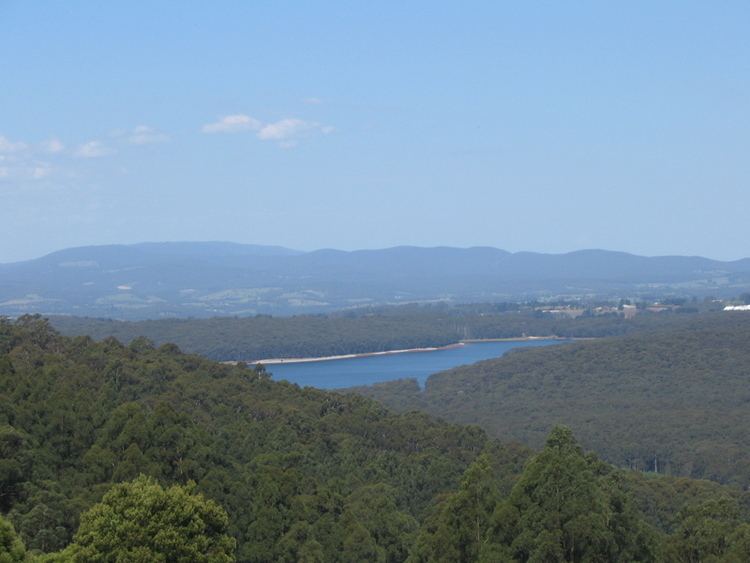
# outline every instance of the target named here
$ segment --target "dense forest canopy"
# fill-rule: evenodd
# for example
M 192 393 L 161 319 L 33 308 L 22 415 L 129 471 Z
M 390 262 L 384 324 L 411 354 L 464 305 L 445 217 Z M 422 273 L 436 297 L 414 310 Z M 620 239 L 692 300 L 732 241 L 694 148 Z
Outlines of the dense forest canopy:
M 110 336 L 127 343 L 143 335 L 158 344 L 175 343 L 183 350 L 217 360 L 255 361 L 259 359 L 324 356 L 444 345 L 467 339 L 512 338 L 527 336 L 594 337 L 613 336 L 689 323 L 696 317 L 721 313 L 688 314 L 643 312 L 631 320 L 616 314 L 567 318 L 541 313 L 530 306 L 518 311 L 518 305 L 476 305 L 472 306 L 415 306 L 384 308 L 326 315 L 311 315 L 291 317 L 220 317 L 209 319 L 170 319 L 133 322 L 73 317 L 53 317 L 50 322 L 65 335 L 87 335 L 99 340 Z M 676 310 L 692 312 L 698 310 L 689 305 Z
M 39 317 L 24 317 L 15 322 L 0 321 L 0 561 L 34 560 L 53 562 L 114 560 L 153 561 L 486 561 L 691 561 L 693 555 L 726 557 L 748 555 L 747 495 L 736 489 L 704 481 L 648 476 L 615 468 L 582 451 L 568 429 L 556 428 L 538 455 L 519 445 L 501 445 L 475 426 L 454 426 L 418 413 L 393 414 L 369 399 L 272 382 L 262 369 L 223 365 L 182 353 L 170 343 L 157 348 L 142 337 L 125 346 L 111 338 L 98 343 L 87 337 L 62 337 Z M 131 526 L 129 519 L 138 516 L 141 525 Z M 558 491 L 557 502 L 548 491 Z
M 142 338 L 125 347 L 112 338 L 98 344 L 86 337 L 59 337 L 42 319 L 27 317 L 14 323 L 0 322 L 0 508 L 30 549 L 48 552 L 66 547 L 78 526 L 80 512 L 98 501 L 113 483 L 135 479 L 142 472 L 167 485 L 196 482 L 196 491 L 219 503 L 229 513 L 229 531 L 237 541 L 236 557 L 245 561 L 281 560 L 283 549 L 292 552 L 314 539 L 326 561 L 337 560 L 350 533 L 369 538 L 393 560 L 402 560 L 425 512 L 438 494 L 455 487 L 468 464 L 492 444 L 477 427 L 455 427 L 419 414 L 393 415 L 371 400 L 272 382 L 264 373 L 242 367 L 223 366 L 195 356 L 182 355 L 173 344 L 155 348 Z M 526 450 L 493 446 L 492 450 L 507 479 L 519 469 Z M 367 521 L 355 516 L 366 513 Z
M 532 447 L 539 447 L 554 424 L 567 423 L 586 446 L 614 464 L 640 470 L 713 479 L 746 487 L 750 484 L 750 439 L 746 431 L 750 424 L 750 390 L 750 314 L 740 312 L 692 317 L 685 325 L 616 338 L 581 342 L 541 349 L 512 351 L 501 358 L 461 367 L 431 376 L 422 392 L 414 381 L 393 382 L 356 390 L 400 411 L 420 409 L 453 422 L 479 424 L 493 436 L 506 440 L 518 440 Z

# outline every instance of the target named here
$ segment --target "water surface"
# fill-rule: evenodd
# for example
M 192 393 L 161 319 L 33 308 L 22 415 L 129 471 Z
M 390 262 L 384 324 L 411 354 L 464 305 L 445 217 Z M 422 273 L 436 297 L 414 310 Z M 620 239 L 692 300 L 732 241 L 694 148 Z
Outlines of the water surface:
M 431 374 L 458 366 L 501 356 L 512 348 L 543 346 L 565 342 L 561 340 L 534 340 L 530 341 L 513 341 L 468 343 L 459 347 L 426 352 L 410 352 L 395 354 L 299 363 L 266 365 L 274 380 L 286 380 L 300 385 L 328 389 L 349 387 L 407 378 L 416 378 L 422 387 Z

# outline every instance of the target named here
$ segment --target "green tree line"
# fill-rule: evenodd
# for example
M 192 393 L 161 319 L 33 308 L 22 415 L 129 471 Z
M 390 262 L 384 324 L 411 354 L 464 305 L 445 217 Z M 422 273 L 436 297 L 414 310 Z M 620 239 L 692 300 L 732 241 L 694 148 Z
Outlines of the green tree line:
M 610 463 L 635 470 L 707 479 L 746 488 L 750 485 L 750 437 L 745 430 L 750 426 L 750 392 L 746 383 L 750 369 L 750 315 L 742 312 L 693 317 L 688 323 L 618 337 L 542 348 L 514 350 L 500 358 L 431 375 L 422 391 L 414 381 L 391 382 L 355 390 L 401 412 L 419 409 L 455 423 L 478 424 L 498 439 L 519 441 L 535 449 L 542 446 L 547 432 L 556 424 L 569 424 L 586 448 L 594 450 Z
M 735 498 L 719 495 L 701 503 L 689 504 L 677 514 L 677 525 L 672 533 L 663 533 L 648 523 L 638 511 L 623 475 L 591 454 L 585 456 L 568 428 L 555 427 L 541 452 L 530 459 L 508 493 L 504 493 L 492 456 L 484 452 L 468 466 L 457 489 L 438 500 L 412 537 L 408 550 L 394 552 L 383 539 L 397 537 L 414 528 L 406 520 L 392 520 L 388 529 L 377 526 L 369 533 L 374 514 L 396 507 L 380 496 L 374 496 L 355 513 L 347 524 L 349 531 L 341 546 L 342 561 L 404 561 L 408 563 L 449 562 L 641 562 L 746 561 L 750 556 L 750 525 L 742 518 Z M 134 480 L 114 485 L 100 501 L 81 515 L 79 527 L 70 544 L 59 552 L 44 554 L 29 553 L 9 522 L 0 516 L 0 562 L 36 561 L 50 563 L 93 561 L 229 563 L 235 560 L 236 541 L 228 533 L 228 514 L 216 503 L 194 492 L 195 485 L 162 487 L 154 479 L 142 475 Z M 281 542 L 275 561 L 328 561 L 310 526 L 294 526 Z
M 183 352 L 170 343 L 157 347 L 141 337 L 126 346 L 115 340 L 61 337 L 40 317 L 26 317 L 0 324 L 0 561 L 372 561 L 389 562 L 441 560 L 530 561 L 617 561 L 613 554 L 621 552 L 636 560 L 692 561 L 693 553 L 722 557 L 744 552 L 745 498 L 734 489 L 704 482 L 663 477 L 645 480 L 640 475 L 616 469 L 583 452 L 567 429 L 556 429 L 536 456 L 524 446 L 496 442 L 477 426 L 455 426 L 416 412 L 394 414 L 370 399 L 271 381 L 262 370 L 223 365 Z
M 508 310 L 498 305 L 468 305 L 464 306 L 405 306 L 326 315 L 309 315 L 289 317 L 221 317 L 206 319 L 166 319 L 135 322 L 75 317 L 52 317 L 51 322 L 61 333 L 71 336 L 88 335 L 97 340 L 113 337 L 126 344 L 139 337 L 146 337 L 157 344 L 174 343 L 187 352 L 196 353 L 215 360 L 255 361 L 260 359 L 325 356 L 445 345 L 468 339 L 514 338 L 526 336 L 593 337 L 616 336 L 694 322 L 695 317 L 711 316 L 716 314 L 643 313 L 633 319 L 626 319 L 616 314 L 597 316 L 587 315 L 576 318 L 558 318 L 529 308 Z
M 372 544 L 391 561 L 403 560 L 421 520 L 435 497 L 456 485 L 468 464 L 491 443 L 479 428 L 451 426 L 419 413 L 395 415 L 371 400 L 270 381 L 264 371 L 218 364 L 196 356 L 181 354 L 175 345 L 152 346 L 146 339 L 136 339 L 126 346 L 111 338 L 98 343 L 87 337 L 63 338 L 38 317 L 24 317 L 15 322 L 0 321 L 0 511 L 11 523 L 30 553 L 53 553 L 71 544 L 84 512 L 100 501 L 113 484 L 131 481 L 143 473 L 165 487 L 195 483 L 194 491 L 219 504 L 229 514 L 228 533 L 236 542 L 235 557 L 242 561 L 296 561 L 302 551 L 313 553 L 322 561 L 345 561 L 346 545 Z M 527 453 L 523 448 L 511 446 L 494 450 L 509 480 Z

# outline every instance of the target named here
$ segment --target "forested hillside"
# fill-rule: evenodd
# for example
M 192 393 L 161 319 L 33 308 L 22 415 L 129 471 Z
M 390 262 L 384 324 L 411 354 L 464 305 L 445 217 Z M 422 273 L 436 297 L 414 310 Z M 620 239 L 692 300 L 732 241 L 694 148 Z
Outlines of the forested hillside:
M 412 534 L 435 496 L 456 486 L 465 467 L 490 444 L 479 428 L 450 426 L 420 414 L 392 415 L 370 400 L 272 382 L 261 372 L 216 364 L 195 356 L 183 355 L 171 344 L 155 349 L 141 338 L 126 348 L 113 339 L 98 344 L 85 337 L 71 339 L 58 336 L 39 318 L 24 318 L 16 324 L 0 323 L 0 437 L 2 460 L 0 510 L 8 515 L 29 548 L 51 551 L 65 547 L 77 526 L 79 512 L 99 500 L 112 483 L 132 479 L 145 472 L 165 483 L 197 482 L 197 490 L 215 500 L 229 512 L 231 533 L 238 541 L 237 557 L 247 561 L 278 561 L 281 547 L 314 536 L 327 561 L 335 561 L 348 534 L 379 535 L 379 544 L 391 560 L 403 560 Z M 508 465 L 507 476 L 518 470 L 523 450 L 495 448 L 496 460 Z M 366 521 L 354 516 L 361 513 L 368 515 Z
M 394 382 L 356 390 L 400 411 L 419 409 L 453 422 L 479 424 L 492 435 L 504 440 L 517 440 L 532 447 L 540 447 L 548 431 L 557 423 L 569 425 L 585 445 L 616 465 L 661 473 L 706 478 L 747 487 L 750 482 L 750 438 L 746 430 L 750 424 L 750 314 L 728 312 L 720 315 L 697 317 L 682 326 L 623 337 L 575 343 L 541 349 L 514 351 L 503 357 L 433 375 L 422 392 L 413 381 Z
M 654 314 L 644 313 L 631 320 L 617 315 L 559 318 L 529 310 L 519 311 L 505 311 L 502 306 L 483 305 L 479 306 L 419 306 L 397 307 L 337 314 L 288 317 L 220 317 L 209 319 L 172 319 L 132 322 L 74 317 L 53 317 L 50 322 L 65 335 L 89 335 L 98 340 L 112 336 L 125 343 L 143 335 L 158 344 L 174 342 L 183 350 L 218 360 L 252 361 L 257 359 L 323 356 L 445 345 L 464 339 L 511 338 L 526 336 L 594 337 L 611 336 L 690 323 L 696 314 L 664 313 Z M 717 313 L 701 313 L 709 316 Z
M 446 496 L 436 507 L 420 530 L 410 558 L 411 562 L 452 562 L 457 561 L 506 562 L 632 562 L 636 561 L 683 562 L 713 561 L 742 562 L 750 558 L 750 526 L 743 517 L 736 499 L 720 494 L 685 505 L 677 514 L 671 534 L 665 535 L 644 521 L 622 474 L 592 455 L 584 455 L 569 429 L 557 427 L 551 431 L 541 452 L 530 459 L 509 494 L 502 494 L 493 479 L 494 470 L 489 459 L 482 455 L 468 468 L 457 491 Z
M 380 561 L 582 561 L 587 560 L 628 561 L 691 561 L 691 555 L 748 555 L 747 499 L 739 490 L 699 481 L 655 478 L 615 469 L 582 452 L 568 429 L 556 428 L 538 456 L 521 446 L 501 445 L 475 426 L 454 426 L 418 413 L 393 414 L 369 399 L 271 382 L 263 371 L 223 365 L 182 353 L 172 344 L 156 348 L 143 338 L 124 346 L 112 338 L 98 344 L 88 337 L 62 338 L 40 317 L 24 317 L 15 322 L 0 321 L 0 561 L 57 561 Z

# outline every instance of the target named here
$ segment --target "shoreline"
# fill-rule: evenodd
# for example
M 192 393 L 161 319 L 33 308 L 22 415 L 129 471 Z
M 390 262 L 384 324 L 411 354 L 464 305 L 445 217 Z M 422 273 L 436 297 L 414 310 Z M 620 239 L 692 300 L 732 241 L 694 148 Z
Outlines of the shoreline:
M 267 366 L 285 364 L 310 363 L 378 356 L 408 353 L 416 353 L 431 352 L 458 348 L 467 344 L 487 342 L 519 342 L 545 340 L 590 340 L 594 338 L 586 337 L 535 336 L 534 336 L 475 339 L 464 339 L 454 343 L 442 346 L 391 350 L 315 357 L 289 358 L 270 358 L 243 362 L 250 366 L 260 365 Z M 231 361 L 220 362 L 226 364 L 235 365 L 241 361 Z
M 575 337 L 553 336 L 526 336 L 522 337 L 495 338 L 475 339 L 464 339 L 459 342 L 464 343 L 500 342 L 517 342 L 526 341 L 549 340 L 574 341 L 578 341 L 595 340 L 602 337 Z
M 306 363 L 330 361 L 376 356 L 390 355 L 408 353 L 418 353 L 452 349 L 464 346 L 464 341 L 443 346 L 403 349 L 338 355 L 316 357 L 296 358 L 277 358 L 263 359 L 250 362 L 245 362 L 249 365 L 273 365 L 295 363 Z

